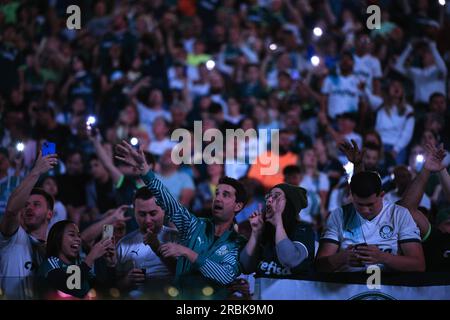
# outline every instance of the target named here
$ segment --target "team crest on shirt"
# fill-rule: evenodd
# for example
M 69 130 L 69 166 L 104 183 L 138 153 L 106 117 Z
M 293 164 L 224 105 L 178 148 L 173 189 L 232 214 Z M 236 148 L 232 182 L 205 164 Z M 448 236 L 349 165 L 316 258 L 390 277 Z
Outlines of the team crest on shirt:
M 393 233 L 393 228 L 389 225 L 385 225 L 381 227 L 379 233 L 381 238 L 384 239 L 390 239 L 392 237 Z
M 216 252 L 217 255 L 222 256 L 228 253 L 228 249 L 226 245 L 224 245 L 220 247 Z

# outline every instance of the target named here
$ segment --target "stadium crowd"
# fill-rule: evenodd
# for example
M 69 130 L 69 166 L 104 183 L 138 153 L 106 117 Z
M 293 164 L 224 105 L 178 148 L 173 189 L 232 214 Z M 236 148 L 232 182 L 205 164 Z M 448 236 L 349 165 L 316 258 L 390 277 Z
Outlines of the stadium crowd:
M 82 13 L 80 31 L 66 28 L 68 0 L 0 0 L 0 299 L 87 297 L 93 287 L 100 297 L 152 298 L 164 293 L 197 298 L 194 288 L 210 288 L 214 298 L 251 298 L 253 276 L 278 276 L 312 272 L 359 272 L 372 263 L 396 271 L 450 271 L 450 156 L 449 62 L 450 6 L 436 1 L 226 0 L 78 1 Z M 224 136 L 228 129 L 280 130 L 278 150 L 271 150 L 271 139 L 265 147 L 280 164 L 278 172 L 265 176 L 258 138 L 235 142 L 234 148 L 256 155 L 256 161 L 229 161 L 223 164 L 176 164 L 171 153 L 177 143 L 170 136 L 180 127 L 194 133 L 194 122 L 202 121 L 202 133 L 216 127 Z M 368 30 L 366 7 L 373 4 L 381 7 L 381 26 Z M 82 275 L 80 288 L 67 288 L 68 267 L 78 264 Z

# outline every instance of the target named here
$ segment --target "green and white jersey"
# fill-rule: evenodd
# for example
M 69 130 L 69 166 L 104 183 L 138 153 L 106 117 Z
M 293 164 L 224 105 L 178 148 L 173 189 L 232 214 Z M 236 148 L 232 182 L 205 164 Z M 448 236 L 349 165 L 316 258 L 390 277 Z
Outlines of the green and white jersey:
M 215 227 L 213 221 L 210 219 L 199 218 L 192 214 L 176 200 L 170 192 L 155 176 L 153 172 L 149 171 L 142 179 L 155 196 L 157 204 L 163 208 L 178 230 L 178 235 L 179 243 L 191 249 L 197 253 L 199 258 L 192 264 L 187 258 L 179 258 L 177 262 L 176 275 L 178 279 L 191 275 L 200 274 L 217 285 L 229 285 L 241 272 L 239 261 L 239 253 L 247 241 L 233 230 L 228 230 L 218 238 L 215 237 Z
M 69 277 L 75 274 L 73 270 L 68 273 L 68 268 L 73 264 L 68 264 L 57 257 L 52 256 L 42 263 L 38 272 L 38 278 L 39 290 L 45 291 L 48 290 L 58 290 L 79 298 L 83 298 L 87 294 L 91 287 L 90 282 L 92 282 L 95 277 L 94 271 L 85 264 L 78 261 L 72 265 L 79 267 L 80 283 L 80 289 L 69 289 L 67 285 L 67 281 Z M 53 275 L 52 272 L 56 272 Z
M 369 245 L 375 245 L 381 250 L 396 255 L 400 254 L 400 249 L 399 244 L 409 242 L 421 242 L 420 232 L 409 211 L 405 208 L 395 204 L 384 201 L 382 210 L 376 217 L 371 220 L 365 219 L 357 212 L 352 203 L 337 209 L 331 213 L 327 220 L 325 229 L 320 242 L 330 242 L 339 245 L 339 251 L 345 250 L 349 245 L 353 245 L 365 243 Z M 349 267 L 345 266 L 341 271 L 365 271 L 365 267 Z

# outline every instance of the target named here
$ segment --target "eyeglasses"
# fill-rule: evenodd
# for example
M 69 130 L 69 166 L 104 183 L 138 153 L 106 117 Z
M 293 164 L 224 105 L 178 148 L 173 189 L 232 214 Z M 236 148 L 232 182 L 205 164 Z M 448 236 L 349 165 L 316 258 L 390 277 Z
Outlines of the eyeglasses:
M 266 194 L 264 198 L 266 202 L 267 201 L 271 198 L 272 198 L 272 201 L 277 201 L 279 199 L 283 199 L 282 197 L 282 193 L 276 192 L 278 193 L 270 193 Z

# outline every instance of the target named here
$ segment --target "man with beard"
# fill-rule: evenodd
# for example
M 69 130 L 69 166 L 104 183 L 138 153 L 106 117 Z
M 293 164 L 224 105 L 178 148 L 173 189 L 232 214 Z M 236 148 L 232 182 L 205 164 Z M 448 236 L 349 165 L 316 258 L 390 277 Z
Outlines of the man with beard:
M 40 154 L 33 169 L 11 195 L 6 206 L 5 214 L 0 224 L 0 288 L 7 299 L 28 299 L 33 297 L 33 278 L 38 267 L 45 257 L 45 246 L 48 224 L 52 216 L 54 201 L 53 197 L 41 189 L 33 188 L 41 175 L 47 172 L 57 164 L 57 154 L 48 155 L 44 157 Z
M 117 257 L 118 261 L 117 270 L 120 278 L 119 286 L 127 290 L 135 288 L 144 283 L 149 284 L 147 280 L 152 280 L 152 285 L 169 280 L 175 271 L 176 260 L 173 258 L 166 258 L 161 255 L 159 251 L 161 244 L 177 240 L 176 239 L 177 230 L 163 226 L 165 213 L 163 209 L 156 203 L 156 199 L 153 193 L 146 187 L 142 187 L 136 191 L 134 199 L 134 214 L 138 229 L 130 233 L 120 240 L 117 246 Z
M 241 272 L 239 261 L 239 253 L 245 243 L 244 239 L 233 230 L 233 224 L 235 216 L 245 205 L 247 198 L 246 192 L 242 184 L 236 180 L 228 177 L 220 179 L 212 206 L 212 218 L 199 218 L 192 214 L 175 199 L 164 185 L 156 178 L 154 173 L 149 169 L 142 151 L 138 152 L 124 141 L 117 146 L 118 159 L 139 169 L 141 176 L 147 187 L 155 196 L 156 202 L 165 212 L 175 225 L 178 230 L 179 243 L 167 243 L 160 246 L 159 251 L 164 258 L 177 258 L 176 281 L 184 297 L 188 294 L 187 289 L 195 293 L 197 288 L 212 287 L 215 294 L 214 298 L 225 298 L 228 293 L 223 286 L 231 283 Z

